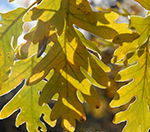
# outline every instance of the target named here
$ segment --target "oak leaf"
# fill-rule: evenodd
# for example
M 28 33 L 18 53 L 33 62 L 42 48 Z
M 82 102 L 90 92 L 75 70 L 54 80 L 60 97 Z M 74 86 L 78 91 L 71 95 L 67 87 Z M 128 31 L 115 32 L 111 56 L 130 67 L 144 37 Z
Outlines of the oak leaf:
M 4 82 L 8 79 L 10 72 L 12 64 L 13 66 L 14 60 L 14 49 L 16 48 L 17 44 L 17 39 L 20 35 L 22 31 L 22 24 L 23 26 L 22 18 L 25 13 L 25 9 L 23 8 L 18 8 L 18 9 L 5 13 L 0 13 L 1 17 L 0 25 L 0 88 L 2 87 L 3 83 Z
M 40 121 L 40 117 L 44 114 L 44 120 L 53 127 L 55 125 L 55 121 L 51 121 L 49 118 L 49 116 L 51 112 L 51 110 L 47 105 L 43 106 L 39 106 L 38 101 L 39 97 L 39 93 L 42 89 L 42 88 L 45 84 L 46 83 L 42 81 L 36 85 L 32 86 L 28 86 L 25 84 L 21 90 L 3 107 L 0 113 L 0 118 L 3 119 L 9 116 L 14 112 L 19 109 L 21 110 L 16 119 L 16 126 L 19 127 L 22 123 L 26 122 L 26 127 L 28 131 L 38 131 L 38 129 L 39 125 L 42 129 L 42 130 L 46 131 L 46 126 Z M 25 60 L 15 62 L 15 64 L 12 69 L 12 73 L 7 81 L 5 81 L 1 91 L 0 90 L 0 95 L 3 95 L 7 93 L 16 87 L 23 79 L 28 78 L 31 73 L 33 67 L 37 62 L 37 61 L 36 57 L 31 57 Z
M 124 70 L 123 70 L 117 75 L 116 80 L 121 81 L 121 82 L 124 81 L 131 80 L 131 82 L 121 88 L 117 91 L 117 93 L 114 98 L 110 104 L 111 107 L 117 107 L 125 104 L 130 101 L 133 97 L 136 97 L 136 100 L 131 104 L 127 110 L 117 113 L 114 119 L 114 123 L 117 123 L 128 120 L 127 121 L 127 123 L 124 129 L 124 132 L 135 131 L 135 132 L 140 131 L 145 132 L 149 130 L 150 124 L 149 126 L 150 122 L 148 119 L 150 118 L 149 108 L 150 106 L 150 95 L 149 86 L 150 86 L 149 82 L 150 74 L 150 70 L 149 68 L 150 66 L 149 52 L 147 43 L 144 47 L 143 50 L 144 51 L 140 54 L 139 55 L 140 50 L 137 50 L 137 51 L 132 58 L 138 62 Z

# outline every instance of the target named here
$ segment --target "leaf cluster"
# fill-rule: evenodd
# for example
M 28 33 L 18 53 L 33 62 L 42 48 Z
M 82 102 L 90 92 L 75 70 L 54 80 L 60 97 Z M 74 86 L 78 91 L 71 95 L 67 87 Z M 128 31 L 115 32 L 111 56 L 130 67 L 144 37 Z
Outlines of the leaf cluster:
M 149 25 L 150 19 L 149 12 L 145 18 L 138 16 L 130 16 L 130 24 L 122 23 L 116 23 L 115 21 L 121 13 L 119 15 L 117 11 L 107 10 L 100 12 L 93 11 L 88 1 L 84 0 L 38 0 L 27 8 L 18 8 L 6 13 L 0 13 L 1 17 L 0 38 L 0 96 L 4 95 L 12 90 L 24 80 L 25 80 L 25 84 L 21 89 L 3 108 L 0 113 L 0 118 L 3 119 L 9 116 L 14 112 L 19 109 L 21 110 L 16 119 L 16 125 L 17 127 L 26 122 L 27 130 L 31 132 L 38 131 L 39 125 L 43 131 L 46 131 L 46 127 L 40 118 L 44 113 L 44 120 L 52 127 L 56 125 L 56 121 L 60 116 L 62 119 L 62 127 L 64 131 L 74 131 L 76 126 L 76 119 L 83 123 L 86 119 L 86 116 L 82 104 L 85 102 L 96 108 L 100 108 L 99 96 L 94 88 L 97 87 L 104 89 L 109 87 L 109 78 L 106 72 L 110 72 L 110 68 L 101 61 L 102 54 L 96 43 L 86 39 L 84 36 L 76 27 L 81 28 L 101 38 L 106 43 L 113 43 L 118 45 L 118 47 L 115 51 L 111 62 L 120 65 L 124 65 L 124 69 L 120 71 L 116 77 L 116 81 L 122 82 L 127 81 L 131 81 L 126 85 L 125 85 L 118 90 L 110 104 L 111 107 L 118 107 L 131 101 L 135 97 L 135 101 L 130 104 L 127 110 L 117 113 L 114 119 L 114 123 L 117 123 L 128 120 L 127 124 L 124 129 L 124 131 L 140 131 L 144 132 L 149 130 L 150 126 L 149 117 L 150 119 L 149 108 L 150 103 L 149 76 L 149 66 L 150 62 L 149 55 Z M 17 43 L 17 39 L 23 31 L 22 29 L 23 23 L 32 21 L 36 21 L 36 26 L 24 35 L 25 43 L 18 45 Z M 150 10 L 150 3 L 146 0 L 134 0 L 141 4 L 145 9 Z M 52 100 L 56 101 L 54 107 L 50 108 L 47 104 Z M 130 14 L 124 14 L 125 17 Z M 11 0 L 8 2 L 12 2 L 15 0 Z

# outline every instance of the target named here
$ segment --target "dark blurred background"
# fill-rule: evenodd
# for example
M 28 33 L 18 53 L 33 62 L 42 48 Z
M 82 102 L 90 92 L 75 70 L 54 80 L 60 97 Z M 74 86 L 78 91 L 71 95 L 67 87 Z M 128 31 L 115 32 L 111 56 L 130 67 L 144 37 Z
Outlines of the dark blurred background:
M 108 73 L 108 75 L 110 79 L 111 85 L 105 90 L 98 88 L 96 88 L 100 98 L 101 106 L 98 110 L 84 103 L 83 105 L 87 116 L 87 120 L 83 123 L 81 123 L 77 121 L 76 130 L 78 132 L 82 132 L 86 131 L 91 132 L 121 132 L 126 123 L 127 122 L 123 122 L 119 124 L 113 124 L 113 119 L 115 114 L 120 111 L 127 109 L 127 108 L 130 103 L 130 102 L 127 104 L 123 106 L 116 108 L 110 108 L 109 105 L 110 102 L 114 96 L 115 92 L 123 85 L 127 83 L 127 82 L 122 83 L 120 82 L 115 82 L 114 78 L 118 72 L 122 67 L 110 63 L 113 53 L 118 46 L 112 43 L 105 41 L 104 40 L 93 35 L 83 30 L 82 31 L 86 38 L 99 44 L 98 45 L 98 46 L 102 52 L 102 61 L 111 68 L 112 72 Z M 112 10 L 120 14 L 120 17 L 115 21 L 118 22 L 124 22 L 128 23 L 128 15 L 132 14 L 135 15 L 145 16 L 146 12 L 139 4 L 131 0 L 89 0 L 90 3 L 93 10 L 103 12 L 108 12 Z M 17 114 L 21 111 L 19 110 L 18 110 L 12 114 L 9 118 L 2 120 L 0 120 L 0 132 L 26 132 L 26 128 L 25 123 L 23 124 L 18 128 L 15 127 L 15 121 Z M 16 0 L 12 4 L 8 4 L 8 0 L 0 0 L 0 12 L 5 12 L 13 9 L 19 6 L 23 6 L 27 7 L 28 5 L 34 1 L 35 0 Z M 0 109 L 2 109 L 5 104 L 12 98 L 23 85 L 24 81 L 19 85 L 13 91 L 7 94 L 0 97 Z M 49 132 L 51 132 L 56 131 L 54 132 L 62 131 L 61 124 L 61 119 L 58 119 L 56 126 L 52 128 L 47 124 L 45 123 Z M 30 28 L 33 24 L 27 22 L 24 26 L 24 32 L 28 32 Z M 23 41 L 21 37 L 18 41 Z M 50 105 L 50 106 L 54 105 L 52 101 Z

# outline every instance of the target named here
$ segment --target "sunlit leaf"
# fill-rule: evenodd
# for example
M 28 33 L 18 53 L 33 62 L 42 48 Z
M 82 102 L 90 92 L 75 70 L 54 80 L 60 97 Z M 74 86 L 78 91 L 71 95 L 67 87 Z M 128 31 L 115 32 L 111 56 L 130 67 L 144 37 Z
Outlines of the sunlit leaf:
M 28 21 L 35 20 L 39 18 L 41 20 L 45 22 L 46 21 L 47 21 L 52 18 L 55 13 L 60 9 L 61 4 L 61 0 L 43 0 L 40 4 L 32 9 L 32 10 L 27 13 L 24 19 L 26 21 Z
M 27 128 L 27 130 L 31 132 L 36 131 L 38 131 L 38 127 L 40 126 L 44 132 L 45 130 L 46 132 L 46 126 L 39 119 L 42 114 L 44 114 L 44 119 L 52 126 L 56 125 L 55 124 L 55 121 L 50 121 L 49 116 L 51 112 L 50 108 L 47 105 L 43 106 L 39 106 L 38 102 L 39 94 L 38 94 L 41 89 L 42 91 L 42 87 L 46 84 L 43 82 L 41 82 L 36 85 L 32 86 L 26 86 L 26 85 L 17 93 L 15 97 L 13 97 L 11 101 L 6 104 L 3 108 L 0 114 L 0 118 L 3 119 L 9 116 L 14 112 L 20 108 L 21 110 L 21 111 L 18 115 L 16 119 L 16 126 L 19 127 L 22 123 L 26 122 Z
M 88 31 L 98 36 L 103 38 L 110 39 L 114 37 L 114 36 L 118 34 L 118 32 L 112 28 L 108 26 L 107 27 L 107 23 L 109 26 L 109 22 L 105 16 L 105 13 L 103 13 L 93 12 L 89 5 L 88 1 L 87 0 L 83 1 L 78 5 L 75 4 L 75 0 L 71 0 L 73 1 L 70 1 L 69 12 L 70 10 L 69 14 L 70 22 L 75 24 L 75 25 Z
M 133 131 L 137 132 L 138 131 L 145 132 L 149 130 L 150 124 L 149 118 L 150 118 L 149 108 L 150 106 L 150 92 L 149 88 L 150 84 L 149 82 L 150 74 L 150 65 L 149 60 L 150 62 L 148 45 L 143 49 L 143 53 L 139 54 L 139 50 L 137 50 L 137 51 L 133 57 L 135 61 L 136 59 L 137 61 L 137 63 L 125 69 L 120 72 L 119 73 L 116 78 L 119 81 L 124 81 L 131 80 L 131 82 L 119 89 L 113 100 L 110 104 L 111 107 L 117 107 L 127 103 L 128 102 L 134 97 L 136 97 L 136 99 L 129 107 L 126 111 L 119 112 L 115 117 L 114 120 L 115 123 L 117 123 L 128 120 L 127 121 L 127 124 L 125 128 L 124 127 L 124 132 L 128 132 Z
M 130 35 L 130 40 L 128 39 L 126 39 L 119 41 L 118 42 L 117 38 L 119 36 L 123 37 L 122 36 L 121 34 L 117 36 L 114 39 L 115 42 L 117 42 L 121 43 L 122 45 L 122 46 L 118 48 L 115 52 L 113 56 L 114 56 L 112 60 L 112 63 L 117 63 L 122 61 L 123 62 L 127 59 L 131 57 L 135 52 L 137 48 L 138 48 L 142 45 L 147 41 L 150 34 L 149 30 L 150 26 L 149 28 L 150 22 L 150 16 L 148 16 L 145 18 L 144 18 L 137 16 L 131 16 L 129 28 L 134 29 L 136 29 L 137 34 L 138 34 L 140 35 L 136 35 L 135 32 L 133 37 L 133 34 L 128 34 L 128 38 Z M 130 42 L 126 42 L 128 41 L 131 41 L 132 39 L 134 41 Z
M 54 124 L 56 123 L 49 120 L 49 116 L 51 111 L 48 107 L 47 105 L 46 105 L 42 107 L 38 105 L 39 94 L 38 94 L 42 89 L 45 84 L 46 83 L 42 81 L 36 85 L 32 86 L 30 86 L 24 85 L 22 89 L 12 98 L 12 100 L 5 105 L 0 114 L 0 118 L 2 119 L 7 117 L 20 108 L 21 110 L 21 111 L 17 117 L 16 122 L 16 126 L 19 127 L 22 123 L 27 122 L 27 130 L 31 131 L 36 131 L 38 130 L 38 126 L 41 126 L 44 131 L 46 131 L 46 128 L 44 124 L 39 119 L 43 112 L 44 116 L 44 120 L 52 126 L 56 125 Z M 37 59 L 34 58 L 36 57 L 30 57 L 30 58 L 25 60 L 19 61 L 16 62 L 12 69 L 12 73 L 7 81 L 5 81 L 1 91 L 0 90 L 0 95 L 6 94 L 8 92 L 17 86 L 23 79 L 28 78 L 28 77 L 31 73 L 33 66 L 37 63 Z
M 82 107 L 80 103 L 77 98 L 76 91 L 79 90 L 82 94 L 86 102 L 93 106 L 97 108 L 99 107 L 99 101 L 98 96 L 92 85 L 90 83 L 84 76 L 80 70 L 81 65 L 99 85 L 99 86 L 104 88 L 106 87 L 108 82 L 108 78 L 104 71 L 103 71 L 89 53 L 82 43 L 80 39 L 72 27 L 66 25 L 66 27 L 64 30 L 63 34 L 59 37 L 58 42 L 54 44 L 48 53 L 34 68 L 31 76 L 27 82 L 28 85 L 32 85 L 39 82 L 42 79 L 48 74 L 51 69 L 54 69 L 54 73 L 50 80 L 49 81 L 45 86 L 41 94 L 39 103 L 42 105 L 44 103 L 48 103 L 55 93 L 59 93 L 59 98 L 52 110 L 51 116 L 50 116 L 52 120 L 56 119 L 60 116 L 62 116 L 62 123 L 65 128 L 66 129 L 71 131 L 74 130 L 75 126 L 75 119 L 78 119 L 80 121 L 84 121 L 85 119 L 85 115 Z M 66 123 L 70 126 L 67 126 L 63 123 Z M 58 112 L 58 111 L 61 107 L 61 111 Z M 64 111 L 68 111 L 67 113 Z
M 96 43 L 88 40 L 75 28 L 79 27 L 99 37 L 103 40 L 107 39 L 107 43 L 112 43 L 119 44 L 120 47 L 115 51 L 112 62 L 118 64 L 123 64 L 128 67 L 121 71 L 115 79 L 121 82 L 126 80 L 131 82 L 119 89 L 110 105 L 113 107 L 117 107 L 126 104 L 134 97 L 137 99 L 131 104 L 127 110 L 117 114 L 114 122 L 117 123 L 127 120 L 127 124 L 124 130 L 128 132 L 135 130 L 136 131 L 148 131 L 150 122 L 148 119 L 150 118 L 149 111 L 149 76 L 149 67 L 150 63 L 149 58 L 149 29 L 150 17 L 148 14 L 146 18 L 131 16 L 130 23 L 128 29 L 126 23 L 117 23 L 115 22 L 119 15 L 111 10 L 104 12 L 99 12 L 93 11 L 88 1 L 89 0 L 37 0 L 28 9 L 20 8 L 4 14 L 0 13 L 0 77 L 0 95 L 4 95 L 14 89 L 23 79 L 27 79 L 23 87 L 3 108 L 0 114 L 0 118 L 2 119 L 6 118 L 19 109 L 21 110 L 17 117 L 16 122 L 17 127 L 26 121 L 27 131 L 36 132 L 39 126 L 42 127 L 42 131 L 46 131 L 45 125 L 39 120 L 43 113 L 45 121 L 52 126 L 56 125 L 54 121 L 60 117 L 62 118 L 62 126 L 64 131 L 74 131 L 76 126 L 76 119 L 83 123 L 86 119 L 86 116 L 81 103 L 85 102 L 96 108 L 100 107 L 99 97 L 94 86 L 102 88 L 107 88 L 109 79 L 105 72 L 110 72 L 111 69 L 107 66 L 98 58 L 101 52 L 98 48 Z M 28 32 L 24 37 L 27 41 L 26 43 L 22 44 L 17 47 L 17 39 L 22 31 L 23 20 L 26 21 L 32 21 L 37 20 L 37 25 Z M 145 0 L 135 0 L 147 9 L 149 9 L 149 2 Z M 52 110 L 45 104 L 50 102 L 51 100 L 55 100 L 55 104 Z M 125 17 L 129 15 L 123 7 Z M 9 2 L 13 2 L 15 0 L 9 0 Z M 98 57 L 96 57 L 94 52 L 96 52 Z M 36 4 L 38 4 L 32 8 L 31 7 Z M 33 56 L 37 53 L 37 57 Z
M 101 51 L 98 49 L 97 44 L 98 43 L 92 42 L 86 39 L 82 33 L 78 30 L 76 30 L 77 33 L 84 45 L 88 48 L 92 50 L 97 52 L 98 53 L 100 54 L 98 55 L 102 55 Z
M 100 13 L 92 11 L 88 1 L 87 0 L 81 1 L 78 0 L 78 1 L 73 0 L 69 2 L 68 1 L 64 1 L 62 2 L 59 0 L 54 1 L 52 0 L 46 1 L 48 0 L 43 0 L 41 4 L 30 11 L 27 14 L 24 18 L 25 21 L 29 21 L 38 19 L 44 22 L 51 20 L 54 26 L 55 25 L 57 28 L 57 30 L 60 30 L 60 26 L 58 25 L 63 25 L 63 18 L 61 17 L 66 17 L 66 13 L 68 14 L 67 16 L 70 24 L 75 24 L 75 25 L 84 29 L 100 37 L 108 39 L 112 39 L 114 36 L 118 34 L 118 31 L 116 31 L 116 29 L 122 32 L 123 34 L 125 29 L 126 30 L 127 30 L 127 26 L 123 26 L 127 24 L 120 24 L 122 25 L 117 24 L 113 21 L 118 18 L 118 15 L 117 14 L 112 12 L 110 13 Z M 120 26 L 122 29 L 116 28 L 116 27 Z
M 25 9 L 23 8 L 18 8 L 18 9 L 5 13 L 0 13 L 1 17 L 0 25 L 1 23 L 0 30 L 0 89 L 3 84 L 2 83 L 8 79 L 8 76 L 10 72 L 10 67 L 13 65 L 14 61 L 14 50 L 12 49 L 16 48 L 17 44 L 17 40 L 22 31 L 22 27 L 23 23 L 22 18 L 25 12 Z
M 150 16 L 148 16 L 145 18 L 137 16 L 131 16 L 129 28 L 137 29 L 136 30 L 136 32 L 140 35 L 142 36 L 139 38 L 139 43 L 137 44 L 141 45 L 146 41 L 149 36 L 150 32 L 149 29 L 150 31 Z
M 118 14 L 114 12 L 109 12 L 111 13 L 104 13 L 104 16 L 108 22 L 109 23 L 106 23 L 104 24 L 111 28 L 115 29 L 118 33 L 119 34 L 130 33 L 131 35 L 132 31 L 127 28 L 129 26 L 125 23 L 117 23 L 115 22 L 116 20 L 119 16 Z M 97 26 L 101 25 L 100 21 L 99 23 L 98 21 Z M 116 37 L 116 34 L 115 35 Z
M 133 0 L 139 2 L 142 6 L 148 10 L 150 10 L 150 1 L 148 0 Z
M 117 8 L 110 8 L 112 7 L 105 9 L 107 8 L 104 8 L 100 6 L 99 5 L 96 9 L 101 12 L 113 12 L 111 11 L 115 12 L 120 15 L 127 17 L 129 14 L 130 16 L 130 14 L 127 9 L 124 8 L 120 2 L 117 2 L 116 4 Z M 119 11 L 118 9 L 119 7 Z
M 110 72 L 111 71 L 110 67 L 109 67 L 103 63 L 100 59 L 95 56 L 96 55 L 91 54 L 93 58 L 102 69 L 106 72 Z

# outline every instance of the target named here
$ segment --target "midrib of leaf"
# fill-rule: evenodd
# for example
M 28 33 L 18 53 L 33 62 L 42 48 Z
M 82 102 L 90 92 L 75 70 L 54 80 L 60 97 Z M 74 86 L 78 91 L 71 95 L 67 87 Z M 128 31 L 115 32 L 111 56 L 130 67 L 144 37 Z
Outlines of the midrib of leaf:
M 145 56 L 145 63 L 143 63 L 143 64 L 139 70 L 143 68 L 145 65 L 143 77 L 142 78 L 137 84 L 135 87 L 136 88 L 143 80 L 143 85 L 142 89 L 139 90 L 143 93 L 141 94 L 142 96 L 138 98 L 137 98 L 136 102 L 138 100 L 140 100 L 137 105 L 139 110 L 138 112 L 137 112 L 135 117 L 138 117 L 138 115 L 142 115 L 143 118 L 145 114 L 144 115 L 144 111 L 141 113 L 140 113 L 143 108 L 142 107 L 143 101 L 148 101 L 146 100 L 145 100 L 144 96 L 147 96 L 145 92 L 146 92 L 145 89 L 146 91 L 145 87 L 146 89 L 145 85 L 147 84 L 145 84 L 147 79 L 147 75 L 148 71 L 147 70 L 148 66 L 148 62 L 149 50 L 149 45 L 147 45 L 146 48 L 145 53 L 146 51 Z M 142 120 L 142 122 L 145 122 L 145 120 Z M 131 114 L 133 111 L 130 111 Z M 135 120 L 136 123 L 138 120 Z
M 68 74 L 67 65 L 70 65 L 68 64 L 67 53 L 67 39 L 66 35 L 67 29 L 67 24 L 66 22 L 66 27 L 65 31 L 64 40 L 65 54 L 65 63 L 66 61 L 65 66 L 63 69 L 67 69 L 61 72 L 65 72 L 66 70 L 66 77 L 65 82 L 66 80 L 66 84 L 67 92 L 66 90 L 67 94 L 67 98 L 68 97 L 68 93 L 69 89 L 68 84 L 68 75 L 67 77 Z
M 10 81 L 12 81 L 16 79 L 17 78 L 19 78 L 19 76 L 25 73 L 30 66 L 28 66 L 24 71 L 23 70 L 21 74 L 17 74 L 19 75 L 17 76 Z
M 66 80 L 65 78 L 66 82 L 66 86 L 67 90 L 66 93 L 67 91 L 67 97 L 65 98 L 69 98 L 68 93 L 69 89 L 67 88 L 69 88 L 68 85 L 67 81 L 68 83 L 67 65 L 68 65 L 74 74 L 77 79 L 79 80 L 79 79 L 75 72 L 72 68 L 68 62 L 67 55 L 66 57 L 67 53 L 67 47 L 69 47 L 73 49 L 75 55 L 76 53 L 86 64 L 86 60 L 83 59 L 85 58 L 81 58 L 83 57 L 79 54 L 78 53 L 72 46 L 73 45 L 69 44 L 69 41 L 67 44 L 67 36 L 66 38 L 67 31 L 70 35 L 71 37 L 72 35 L 72 33 L 68 32 L 71 30 L 68 30 L 69 24 L 69 14 L 71 14 L 70 10 L 68 9 L 70 9 L 69 6 L 71 6 L 70 1 L 71 0 L 68 0 L 67 4 L 68 2 L 69 4 L 68 3 L 66 7 L 67 7 L 66 11 L 67 9 L 66 14 L 67 14 L 66 17 L 66 26 L 65 24 L 66 28 L 64 27 L 65 28 L 64 39 L 64 45 L 65 51 L 64 49 L 65 53 L 65 63 L 66 61 L 65 66 L 63 69 L 65 68 L 67 69 L 63 71 L 66 71 Z M 81 83 L 81 84 L 83 87 L 85 86 Z
M 140 33 L 141 35 L 147 30 L 150 28 L 150 22 L 147 24 L 138 24 L 139 26 L 143 25 L 147 25 L 147 27 L 145 27 L 145 29 Z M 135 24 L 137 24 L 132 21 L 133 26 Z
M 144 73 L 142 78 L 137 84 L 135 87 L 137 87 L 142 81 L 143 79 L 143 86 L 142 90 L 143 88 L 142 93 L 141 102 L 143 98 L 144 99 L 143 97 L 145 89 L 145 81 L 147 77 L 146 72 L 147 72 L 148 58 L 149 53 L 148 50 L 149 52 L 149 47 L 148 46 L 150 45 L 147 45 L 146 48 L 146 52 L 145 50 L 146 54 L 145 58 L 146 56 L 145 60 L 146 58 L 146 60 L 144 64 L 138 69 L 137 70 L 137 71 L 141 70 L 145 65 L 145 68 Z M 128 93 L 133 91 L 133 89 L 130 89 L 130 91 Z M 133 74 L 135 72 L 134 70 Z M 126 95 L 122 96 L 123 97 Z M 132 72 L 131 71 L 131 73 L 132 73 Z M 131 83 L 132 83 L 132 82 L 131 81 Z M 138 115 L 138 114 L 137 113 L 137 115 Z
M 76 74 L 76 72 L 74 72 L 74 71 L 70 65 L 69 66 L 77 79 L 78 80 L 80 80 Z M 85 88 L 86 92 L 87 91 L 84 85 L 81 83 L 79 84 L 81 84 L 83 88 Z
M 68 96 L 69 89 L 68 84 L 68 74 L 67 65 L 70 65 L 68 64 L 67 53 L 67 45 L 69 42 L 67 44 L 67 37 L 66 36 L 69 25 L 69 12 L 70 0 L 69 0 L 65 3 L 67 3 L 66 8 L 67 8 L 66 11 L 66 24 L 64 28 L 65 28 L 64 39 L 65 55 L 65 60 L 66 64 L 65 62 L 66 72 L 66 77 L 65 82 L 66 80 L 66 84 L 67 92 L 66 90 L 67 94 L 67 98 Z
M 33 86 L 34 85 L 30 86 L 31 94 L 30 92 L 31 96 L 31 112 L 33 113 L 33 98 L 32 100 L 33 96 L 32 98 L 33 94 Z M 34 57 L 33 55 L 31 62 L 31 72 L 32 74 L 32 70 L 34 66 Z M 32 120 L 33 120 L 33 114 L 32 115 Z M 32 121 L 32 122 L 33 122 L 33 121 Z
M 145 89 L 145 80 L 147 80 L 146 77 L 147 79 L 147 74 L 146 76 L 147 71 L 148 61 L 149 49 L 149 45 L 146 46 L 146 52 L 145 50 L 146 54 L 146 60 L 145 65 L 144 78 L 143 86 L 144 86 L 142 94 L 142 97 L 141 97 L 143 100 L 143 97 Z
M 31 87 L 30 85 L 31 95 L 31 111 L 33 112 L 33 103 L 32 96 L 33 92 L 32 94 L 33 90 L 32 92 L 33 88 L 33 84 Z M 33 56 L 32 58 L 31 67 L 31 74 L 32 72 L 34 60 Z M 33 114 L 32 115 L 32 120 L 33 120 Z M 33 122 L 33 121 L 32 121 L 32 122 Z
M 37 3 L 37 1 L 35 2 L 31 5 L 17 17 L 6 29 L 2 34 L 0 37 L 0 41 L 4 36 L 11 28 L 24 14 L 33 6 Z
M 31 112 L 33 113 L 33 86 L 34 85 L 30 86 L 31 96 Z M 33 117 L 33 114 L 32 115 L 32 123 L 34 119 Z
M 69 13 L 70 15 L 75 18 L 86 23 L 87 23 L 89 22 L 85 21 L 84 20 L 77 17 L 75 16 L 79 14 L 74 14 L 70 12 Z M 76 8 L 77 7 L 71 4 L 70 5 Z M 87 13 L 88 14 L 90 12 L 83 12 L 86 14 Z
M 80 58 L 86 63 L 86 59 L 85 61 L 84 58 L 79 54 L 78 54 L 77 50 L 76 50 L 71 46 L 73 45 L 69 45 Z

